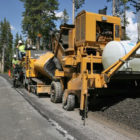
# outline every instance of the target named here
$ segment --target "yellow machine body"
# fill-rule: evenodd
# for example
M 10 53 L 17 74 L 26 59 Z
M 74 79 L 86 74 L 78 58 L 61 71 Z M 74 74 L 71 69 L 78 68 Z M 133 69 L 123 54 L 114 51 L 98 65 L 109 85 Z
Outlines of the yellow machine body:
M 116 17 L 98 14 L 83 11 L 78 14 L 75 20 L 75 25 L 66 25 L 60 26 L 60 34 L 54 35 L 52 41 L 52 52 L 47 52 L 43 55 L 42 55 L 37 59 L 32 59 L 30 55 L 30 50 L 26 55 L 26 73 L 27 77 L 36 77 L 32 79 L 37 86 L 36 92 L 50 92 L 50 85 L 43 82 L 48 79 L 52 80 L 53 85 L 57 84 L 57 88 L 60 84 L 59 90 L 52 89 L 53 94 L 52 98 L 55 94 L 55 91 L 60 91 L 60 89 L 64 89 L 63 104 L 67 103 L 68 96 L 73 94 L 79 97 L 80 105 L 80 110 L 85 111 L 87 106 L 87 99 L 89 95 L 88 90 L 90 89 L 94 90 L 96 88 L 106 88 L 108 82 L 110 78 L 123 64 L 140 46 L 139 44 L 128 54 L 106 70 L 103 69 L 102 60 L 102 53 L 104 48 L 107 43 L 114 40 L 119 42 L 121 39 L 121 21 L 119 17 Z M 40 77 L 40 76 L 44 76 L 45 80 L 42 82 L 35 78 Z M 52 67 L 54 71 L 51 77 L 49 73 L 51 72 L 50 67 Z M 46 64 L 52 60 L 50 64 L 46 68 Z M 86 113 L 84 111 L 82 116 Z M 60 63 L 61 67 L 58 64 Z M 55 65 L 55 67 L 51 66 Z
M 121 22 L 120 18 L 106 15 L 104 15 L 83 11 L 77 15 L 76 20 L 76 45 L 77 47 L 83 45 L 90 45 L 95 46 L 99 44 L 101 45 L 105 45 L 108 42 L 112 40 L 120 41 L 121 33 Z M 107 30 L 108 34 L 112 34 L 112 38 L 108 38 L 102 35 L 100 37 L 97 42 L 97 36 L 102 33 L 102 29 L 100 28 L 103 28 Z
M 63 43 L 56 42 L 53 49 L 55 54 L 61 63 L 63 67 L 64 72 L 63 73 L 66 77 L 73 77 L 74 74 L 74 78 L 79 76 L 80 75 L 82 71 L 90 71 L 87 73 L 91 76 L 88 77 L 92 77 L 91 74 L 93 75 L 94 74 L 93 78 L 96 82 L 95 81 L 96 85 L 97 88 L 102 87 L 99 80 L 95 80 L 98 79 L 99 75 L 103 69 L 100 68 L 100 73 L 99 71 L 98 74 L 93 71 L 98 71 L 99 69 L 95 69 L 95 67 L 99 67 L 97 65 L 99 64 L 101 68 L 102 62 L 102 53 L 103 49 L 108 42 L 114 40 L 119 41 L 121 37 L 121 23 L 120 18 L 116 17 L 98 14 L 82 11 L 83 12 L 79 13 L 75 20 L 75 28 L 65 27 L 66 26 L 61 26 L 62 39 L 63 41 L 63 33 L 68 36 L 67 45 L 64 46 Z M 73 71 L 73 69 L 79 65 L 79 63 L 81 67 L 79 71 L 80 72 Z M 63 74 L 57 71 L 56 71 L 56 76 Z M 102 29 L 105 29 L 105 32 L 103 33 Z M 82 63 L 84 63 L 84 66 L 82 66 Z M 69 67 L 67 66 L 73 66 L 71 67 L 67 68 Z M 96 76 L 97 74 L 97 78 L 95 78 Z M 99 38 L 96 37 L 99 36 Z M 64 43 L 66 42 L 65 40 Z M 87 69 L 90 68 L 89 70 Z
M 60 31 L 61 35 L 59 40 L 55 40 L 54 43 L 54 48 L 53 48 L 55 56 L 58 58 L 62 65 L 63 69 L 63 71 L 56 70 L 55 72 L 55 76 L 59 78 L 67 77 L 68 81 L 67 82 L 67 86 L 64 87 L 65 90 L 64 93 L 64 100 L 67 100 L 69 94 L 76 94 L 79 98 L 80 96 L 80 110 L 84 110 L 85 108 L 85 102 L 87 98 L 88 94 L 88 89 L 92 88 L 91 89 L 107 87 L 106 81 L 106 77 L 102 74 L 103 69 L 102 62 L 102 53 L 104 48 L 107 43 L 114 40 L 119 41 L 121 40 L 121 21 L 119 17 L 116 17 L 98 14 L 82 11 L 82 12 L 78 14 L 75 20 L 75 25 L 74 27 L 70 26 L 62 26 L 60 27 Z M 61 42 L 58 41 L 61 40 Z M 63 85 L 64 86 L 64 82 Z
M 26 78 L 25 82 L 28 86 L 28 90 L 33 92 L 37 94 L 37 95 L 46 93 L 50 93 L 50 85 L 46 85 L 46 83 L 39 79 L 40 75 L 41 72 L 42 77 L 44 73 L 46 79 L 48 79 L 45 72 L 43 70 L 44 66 L 46 61 L 52 57 L 53 57 L 53 54 L 49 55 L 48 51 L 47 54 L 43 51 L 29 50 L 26 51 L 25 62 L 25 80 Z
M 36 60 L 36 59 L 31 57 L 31 52 L 29 49 L 27 52 L 26 50 L 25 63 L 26 77 L 28 78 L 32 78 L 37 77 L 37 73 L 36 73 L 34 68 L 34 64 Z
M 45 71 L 45 66 L 48 61 L 54 57 L 54 54 L 51 52 L 49 51 L 47 52 L 43 55 L 38 58 L 34 64 L 35 71 L 41 74 L 50 78 L 52 77 L 49 77 L 48 73 Z

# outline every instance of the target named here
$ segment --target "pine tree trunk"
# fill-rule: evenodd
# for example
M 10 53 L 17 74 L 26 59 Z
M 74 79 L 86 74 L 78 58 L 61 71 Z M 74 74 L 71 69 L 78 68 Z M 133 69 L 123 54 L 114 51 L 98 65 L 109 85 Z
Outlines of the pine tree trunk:
M 40 37 L 38 37 L 37 42 L 37 50 L 40 50 Z
M 74 24 L 75 12 L 75 0 L 73 0 L 72 8 L 73 6 L 72 10 L 73 8 L 72 15 L 72 23 Z
M 124 28 L 125 26 L 124 31 L 124 36 L 125 34 L 124 39 L 125 41 L 127 39 L 126 28 L 127 24 L 126 19 L 127 21 L 126 16 L 126 4 L 124 2 L 124 18 L 123 16 L 124 20 L 123 18 L 124 22 Z
M 1 61 L 0 63 L 0 74 L 1 72 Z
M 0 74 L 2 71 L 2 64 L 0 59 Z M 1 56 L 1 55 L 0 54 L 0 56 Z
M 138 43 L 140 40 L 140 11 L 138 11 L 137 16 L 138 20 L 137 18 L 138 22 L 137 20 L 138 24 L 137 27 L 138 25 Z
M 4 73 L 5 60 L 4 57 L 5 59 L 5 48 L 6 48 L 4 44 L 2 51 L 2 55 L 1 68 L 1 73 Z
M 113 10 L 113 16 L 117 15 L 116 14 L 116 3 L 115 2 L 117 1 L 113 0 L 112 7 L 113 7 L 112 12 Z

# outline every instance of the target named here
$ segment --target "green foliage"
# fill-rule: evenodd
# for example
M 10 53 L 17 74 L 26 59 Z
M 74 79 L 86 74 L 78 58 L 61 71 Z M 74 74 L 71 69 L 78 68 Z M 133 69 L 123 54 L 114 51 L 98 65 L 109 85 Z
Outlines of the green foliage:
M 66 8 L 65 10 L 64 8 L 63 15 L 61 18 L 61 24 L 64 24 L 68 22 L 69 18 Z
M 5 51 L 4 58 L 5 62 L 5 66 L 4 68 L 6 72 L 11 66 L 12 54 L 13 37 L 13 36 L 11 32 L 11 29 L 10 24 L 5 18 L 4 20 L 0 22 L 0 54 L 1 58 L 0 56 L 0 62 L 2 59 L 2 53 L 4 49 Z
M 14 47 L 15 49 L 18 44 L 19 38 L 19 34 L 17 32 L 14 40 Z
M 135 8 L 136 12 L 136 13 L 140 11 L 140 0 L 130 0 L 132 6 Z
M 81 7 L 85 2 L 85 0 L 75 0 L 75 8 L 77 11 L 80 7 L 81 9 Z
M 54 21 L 58 19 L 56 18 L 55 14 L 55 11 L 58 10 L 58 1 L 56 0 L 19 0 L 22 1 L 24 4 L 25 11 L 23 13 L 23 19 L 22 23 L 23 33 L 27 35 L 32 40 L 33 44 L 36 44 L 38 39 L 38 34 L 41 34 L 43 40 L 48 40 L 48 38 L 50 30 L 53 30 L 55 27 Z
M 125 11 L 126 13 L 126 10 L 129 10 L 130 6 L 129 2 L 132 0 L 115 0 L 115 11 L 118 15 L 122 15 Z M 108 2 L 112 2 L 114 0 L 105 0 Z

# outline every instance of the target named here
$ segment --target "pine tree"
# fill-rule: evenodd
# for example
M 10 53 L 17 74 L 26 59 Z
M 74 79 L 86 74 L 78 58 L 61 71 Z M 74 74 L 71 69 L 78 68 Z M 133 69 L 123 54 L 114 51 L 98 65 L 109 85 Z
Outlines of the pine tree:
M 132 0 L 116 0 L 115 5 L 115 12 L 117 16 L 121 17 L 122 21 L 121 19 L 122 23 L 122 24 L 125 28 L 124 29 L 124 35 L 123 39 L 126 40 L 130 39 L 127 35 L 126 31 L 126 27 L 127 27 L 129 23 L 127 18 L 126 15 L 126 11 L 129 10 L 130 6 L 129 8 L 129 2 Z M 107 2 L 112 2 L 112 0 L 107 0 Z
M 23 33 L 24 33 L 32 40 L 33 44 L 39 44 L 40 42 L 40 37 L 42 37 L 42 39 L 47 41 L 48 40 L 49 32 L 55 28 L 55 26 L 54 21 L 58 19 L 56 18 L 55 14 L 55 11 L 58 10 L 58 1 L 56 0 L 19 0 L 22 1 L 24 4 L 25 11 L 23 13 L 23 19 L 22 23 Z
M 128 25 L 129 24 L 128 19 L 126 16 L 126 11 L 130 9 L 130 7 L 126 4 L 130 1 L 128 0 L 122 0 L 122 2 L 121 2 L 123 6 L 122 10 L 123 8 L 122 13 L 122 23 L 125 28 L 123 29 L 125 29 L 124 32 L 124 40 L 130 40 L 130 39 L 127 34 L 126 32 L 126 28 Z
M 20 40 L 19 34 L 17 32 L 14 40 L 13 51 L 14 54 L 18 53 L 16 51 L 16 47 L 18 44 L 19 39 Z
M 0 23 L 0 49 L 1 49 L 0 53 L 1 59 L 0 58 L 1 64 L 1 69 L 0 71 L 2 72 L 6 71 L 11 68 L 12 52 L 13 38 L 13 34 L 12 36 L 10 24 L 5 18 L 3 22 L 2 20 Z
M 17 32 L 14 40 L 14 46 L 15 48 L 18 44 L 19 38 L 19 34 Z
M 81 9 L 81 7 L 85 2 L 85 0 L 75 0 L 75 8 L 77 11 L 80 7 Z
M 135 8 L 135 12 L 134 13 L 136 14 L 137 18 L 137 22 L 138 26 L 137 24 L 138 28 L 138 41 L 136 42 L 140 42 L 140 0 L 131 0 L 131 5 Z
M 61 18 L 61 24 L 64 24 L 68 22 L 69 18 L 68 14 L 66 9 L 64 9 L 63 14 Z

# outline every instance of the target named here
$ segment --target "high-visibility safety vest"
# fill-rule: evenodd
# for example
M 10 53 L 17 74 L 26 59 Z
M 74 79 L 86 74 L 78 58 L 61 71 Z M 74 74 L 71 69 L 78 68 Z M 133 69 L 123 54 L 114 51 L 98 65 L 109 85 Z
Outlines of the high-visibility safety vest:
M 19 51 L 25 53 L 25 45 L 20 45 L 19 47 Z
M 19 60 L 13 59 L 12 62 L 12 64 L 17 65 L 19 64 Z

